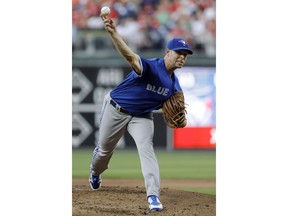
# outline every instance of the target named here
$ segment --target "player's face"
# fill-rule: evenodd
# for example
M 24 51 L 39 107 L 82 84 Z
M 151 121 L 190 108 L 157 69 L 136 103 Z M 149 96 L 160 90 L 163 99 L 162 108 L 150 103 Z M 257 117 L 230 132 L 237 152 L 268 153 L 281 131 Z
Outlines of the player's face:
M 183 50 L 179 50 L 175 51 L 171 50 L 173 54 L 172 55 L 172 59 L 171 59 L 174 63 L 176 68 L 180 68 L 183 67 L 186 62 L 187 58 L 187 54 L 188 54 L 187 52 Z

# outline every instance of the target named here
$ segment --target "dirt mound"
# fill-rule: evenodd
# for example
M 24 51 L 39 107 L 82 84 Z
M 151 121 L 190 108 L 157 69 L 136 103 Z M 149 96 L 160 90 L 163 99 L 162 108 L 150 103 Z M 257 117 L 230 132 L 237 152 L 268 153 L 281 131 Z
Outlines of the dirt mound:
M 96 215 L 101 216 L 108 216 L 115 215 L 113 216 L 126 215 L 150 215 L 181 216 L 216 216 L 216 195 L 211 195 L 165 188 L 161 188 L 161 201 L 164 207 L 164 210 L 160 212 L 150 212 L 148 208 L 148 204 L 146 200 L 146 192 L 144 187 L 134 186 L 102 186 L 100 191 L 92 191 L 88 185 L 86 184 L 73 183 L 72 194 L 73 204 L 72 208 L 73 216 L 92 216 Z

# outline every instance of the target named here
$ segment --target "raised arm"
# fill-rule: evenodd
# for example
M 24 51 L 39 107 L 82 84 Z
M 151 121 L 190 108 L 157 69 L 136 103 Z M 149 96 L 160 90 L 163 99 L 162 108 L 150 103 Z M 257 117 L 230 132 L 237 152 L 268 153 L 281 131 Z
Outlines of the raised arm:
M 133 52 L 127 45 L 118 33 L 116 29 L 116 27 L 112 19 L 106 16 L 101 15 L 101 17 L 104 23 L 105 28 L 109 33 L 111 37 L 113 43 L 119 52 L 128 62 L 137 74 L 141 75 L 141 66 L 140 64 L 138 55 Z

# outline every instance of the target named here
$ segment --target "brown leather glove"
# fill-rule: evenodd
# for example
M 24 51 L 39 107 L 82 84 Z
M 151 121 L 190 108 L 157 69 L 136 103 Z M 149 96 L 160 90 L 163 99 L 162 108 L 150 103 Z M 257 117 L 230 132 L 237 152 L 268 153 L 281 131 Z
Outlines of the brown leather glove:
M 185 105 L 184 96 L 182 91 L 179 91 L 174 94 L 168 99 L 163 103 L 162 110 L 164 119 L 167 125 L 172 128 L 182 128 L 186 126 L 187 122 L 186 116 L 187 110 L 186 112 Z

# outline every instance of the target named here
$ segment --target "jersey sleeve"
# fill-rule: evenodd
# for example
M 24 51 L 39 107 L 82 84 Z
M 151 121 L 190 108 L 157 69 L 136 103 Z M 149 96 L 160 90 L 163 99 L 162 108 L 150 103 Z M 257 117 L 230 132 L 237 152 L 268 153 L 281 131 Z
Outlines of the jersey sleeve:
M 138 76 L 145 76 L 150 73 L 156 73 L 156 71 L 154 71 L 150 68 L 153 68 L 151 59 L 149 60 L 139 56 L 141 66 L 142 70 L 141 71 L 141 75 Z
M 135 68 L 132 68 L 134 72 L 138 77 L 142 77 L 146 72 L 149 67 L 149 61 L 147 59 L 143 58 L 138 55 L 137 55 L 138 57 L 141 69 L 140 74 L 136 73 L 134 69 Z
M 139 77 L 141 77 L 143 72 L 143 67 L 142 58 L 138 55 L 137 55 L 140 65 L 141 69 L 140 74 L 136 73 L 136 72 L 132 66 L 132 71 Z

